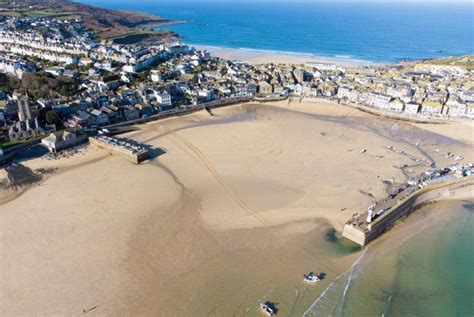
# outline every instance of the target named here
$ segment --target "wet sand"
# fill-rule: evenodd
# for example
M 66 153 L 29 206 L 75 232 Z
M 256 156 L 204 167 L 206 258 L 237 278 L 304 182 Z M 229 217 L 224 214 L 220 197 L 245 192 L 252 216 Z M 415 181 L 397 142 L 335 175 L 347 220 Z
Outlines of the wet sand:
M 79 155 L 57 161 L 37 160 L 22 162 L 29 170 L 44 167 L 58 168 L 55 173 L 24 191 L 22 195 L 1 205 L 1 315 L 81 315 L 84 311 L 100 315 L 257 315 L 260 299 L 274 302 L 282 315 L 301 315 L 339 274 L 347 270 L 361 254 L 354 246 L 342 244 L 331 230 L 339 230 L 353 214 L 366 208 L 373 199 L 385 196 L 387 188 L 382 180 L 404 181 L 408 175 L 424 170 L 423 160 L 442 166 L 453 161 L 443 155 L 444 150 L 456 153 L 471 161 L 474 155 L 470 145 L 410 124 L 377 117 L 343 106 L 320 103 L 290 103 L 286 101 L 269 105 L 251 104 L 215 109 L 213 117 L 204 112 L 147 124 L 123 135 L 161 150 L 159 156 L 138 166 L 90 147 Z M 320 283 L 311 287 L 302 283 L 302 274 L 311 271 L 324 272 L 327 277 Z M 403 154 L 387 150 L 387 144 L 404 150 Z

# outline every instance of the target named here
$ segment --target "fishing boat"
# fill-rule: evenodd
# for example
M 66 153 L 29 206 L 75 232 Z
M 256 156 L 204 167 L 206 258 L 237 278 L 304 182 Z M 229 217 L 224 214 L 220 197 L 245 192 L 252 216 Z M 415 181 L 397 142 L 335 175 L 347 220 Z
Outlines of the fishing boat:
M 271 316 L 275 315 L 275 311 L 266 303 L 262 302 L 261 304 L 260 302 L 260 307 L 263 311 L 264 312 L 269 316 Z
M 315 283 L 320 281 L 320 278 L 312 272 L 308 273 L 310 274 L 304 274 L 304 281 L 308 283 Z

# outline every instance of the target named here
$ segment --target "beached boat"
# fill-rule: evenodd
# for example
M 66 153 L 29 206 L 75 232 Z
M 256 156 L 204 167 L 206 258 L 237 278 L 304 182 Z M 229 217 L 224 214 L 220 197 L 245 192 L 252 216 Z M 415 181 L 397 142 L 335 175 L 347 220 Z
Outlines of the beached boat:
M 260 302 L 260 307 L 264 313 L 265 312 L 268 316 L 272 316 L 275 315 L 275 311 L 267 304 L 262 302 L 261 304 Z
M 308 283 L 315 283 L 320 281 L 320 278 L 312 272 L 308 274 L 304 274 L 304 281 Z

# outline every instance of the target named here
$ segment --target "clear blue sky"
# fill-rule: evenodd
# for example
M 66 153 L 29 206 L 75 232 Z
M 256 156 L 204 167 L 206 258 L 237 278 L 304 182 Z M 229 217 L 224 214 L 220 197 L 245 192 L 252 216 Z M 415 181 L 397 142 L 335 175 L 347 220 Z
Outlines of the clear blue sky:
M 355 3 L 365 3 L 369 2 L 374 3 L 454 3 L 472 3 L 472 0 L 242 0 L 180 0 L 145 0 L 142 2 L 157 2 L 155 3 L 164 2 L 227 2 L 288 2 L 292 3 L 299 2 L 332 2 L 330 3 L 338 2 L 342 3 L 346 2 Z M 101 2 L 126 2 L 123 0 L 101 0 Z M 74 0 L 80 2 L 85 2 L 90 3 L 94 1 L 89 0 Z

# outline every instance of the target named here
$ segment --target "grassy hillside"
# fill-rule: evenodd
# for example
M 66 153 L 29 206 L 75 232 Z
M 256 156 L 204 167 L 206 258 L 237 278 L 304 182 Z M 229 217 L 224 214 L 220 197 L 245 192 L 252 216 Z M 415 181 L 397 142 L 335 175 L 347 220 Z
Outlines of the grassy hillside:
M 467 56 L 455 57 L 451 57 L 436 59 L 431 60 L 427 60 L 422 63 L 426 64 L 443 65 L 460 66 L 464 67 L 468 70 L 474 70 L 474 55 L 465 55 Z
M 127 11 L 103 9 L 87 5 L 64 0 L 0 0 L 0 16 L 12 16 L 53 17 L 65 19 L 81 19 L 87 27 L 94 31 L 99 38 L 114 38 L 132 34 L 142 28 L 147 27 L 170 23 L 171 21 L 160 17 L 142 13 Z

